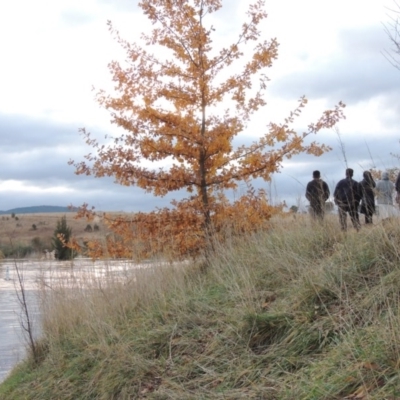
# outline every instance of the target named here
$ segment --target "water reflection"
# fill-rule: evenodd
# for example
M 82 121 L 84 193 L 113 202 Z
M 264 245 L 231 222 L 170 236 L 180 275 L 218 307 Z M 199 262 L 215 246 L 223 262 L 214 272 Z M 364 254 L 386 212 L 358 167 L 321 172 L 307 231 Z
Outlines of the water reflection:
M 63 287 L 70 286 L 84 287 L 95 281 L 105 281 L 109 278 L 122 279 L 134 269 L 147 267 L 151 264 L 135 264 L 130 260 L 94 261 L 87 259 L 75 259 L 73 263 L 56 261 L 30 261 L 26 260 L 4 261 L 0 262 L 0 382 L 4 380 L 13 367 L 26 356 L 27 340 L 20 322 L 26 322 L 21 306 L 21 298 L 20 281 L 24 288 L 27 300 L 29 314 L 33 324 L 33 332 L 35 337 L 39 336 L 41 323 L 38 307 L 38 297 L 40 285 L 45 284 L 48 289 L 62 282 Z M 21 279 L 17 279 L 19 270 Z

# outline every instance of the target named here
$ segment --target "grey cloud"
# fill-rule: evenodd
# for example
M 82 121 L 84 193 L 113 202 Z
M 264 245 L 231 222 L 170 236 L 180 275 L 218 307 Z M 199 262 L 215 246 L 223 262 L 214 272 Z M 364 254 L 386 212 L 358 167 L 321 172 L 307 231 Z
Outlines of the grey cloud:
M 385 128 L 390 129 L 399 129 L 400 123 L 400 99 L 398 95 L 398 90 L 391 93 L 380 99 L 380 110 L 379 117 L 380 115 L 380 120 Z M 397 71 L 397 72 L 400 77 L 400 71 Z
M 2 192 L 0 196 L 0 210 L 5 210 L 17 207 L 22 207 L 38 205 L 80 206 L 86 203 L 90 206 L 94 206 L 97 211 L 123 211 L 146 212 L 169 206 L 172 199 L 185 197 L 180 193 L 174 194 L 172 193 L 163 198 L 153 196 L 136 187 L 125 187 L 115 184 L 106 179 L 92 180 L 96 182 L 96 186 L 88 180 L 86 180 L 87 186 L 82 182 L 73 186 L 74 192 L 59 193 L 55 192 L 36 192 L 23 195 L 18 191 L 11 191 L 7 193 Z
M 139 9 L 138 2 L 135 2 L 131 0 L 97 0 L 99 4 L 106 4 L 111 6 L 117 10 L 119 11 L 132 12 L 136 11 Z
M 271 84 L 271 92 L 274 94 L 284 98 L 295 98 L 304 93 L 308 98 L 327 98 L 331 101 L 336 101 L 341 100 L 348 104 L 354 104 L 380 95 L 397 92 L 400 86 L 400 74 L 394 68 L 390 69 L 390 66 L 382 66 L 382 62 L 373 59 L 369 60 L 354 60 L 344 59 L 331 62 L 323 62 L 316 66 L 311 70 L 302 72 L 298 72 L 282 78 Z
M 88 14 L 74 9 L 69 9 L 71 10 L 67 10 L 63 11 L 60 15 L 60 18 L 61 22 L 68 26 L 79 26 L 88 24 L 94 21 L 95 19 L 94 17 Z
M 97 210 L 110 211 L 116 210 L 127 211 L 150 211 L 156 208 L 169 207 L 172 199 L 181 199 L 189 195 L 184 191 L 171 193 L 163 198 L 156 197 L 136 187 L 125 187 L 114 183 L 113 177 L 95 179 L 91 176 L 78 176 L 74 174 L 74 168 L 67 164 L 69 158 L 74 158 L 78 161 L 90 150 L 78 134 L 75 126 L 71 126 L 35 120 L 23 117 L 8 117 L 0 116 L 1 137 L 0 158 L 0 181 L 13 179 L 41 188 L 39 192 L 23 194 L 19 191 L 1 192 L 0 199 L 0 211 L 18 207 L 47 204 L 54 205 L 73 205 L 78 206 L 84 203 L 95 206 Z M 342 178 L 346 167 L 337 137 L 331 130 L 312 138 L 331 146 L 334 150 L 319 157 L 301 154 L 287 161 L 279 174 L 275 174 L 271 183 L 260 181 L 255 181 L 255 186 L 268 189 L 272 201 L 279 199 L 295 204 L 299 196 L 304 196 L 305 185 L 311 178 L 311 174 L 314 169 L 319 169 L 333 191 L 335 183 Z M 390 168 L 398 162 L 390 156 L 391 152 L 400 153 L 399 136 L 393 135 L 379 136 L 364 139 L 362 135 L 347 134 L 343 133 L 341 137 L 344 144 L 348 165 L 355 169 L 356 179 L 361 179 L 362 171 L 374 165 L 379 169 Z M 48 190 L 55 186 L 62 186 L 73 190 L 72 192 L 60 193 Z M 3 146 L 5 138 L 11 139 Z M 242 184 L 238 190 L 245 190 Z
M 370 58 L 371 56 L 382 55 L 382 50 L 386 48 L 389 43 L 388 38 L 382 26 L 378 25 L 376 26 L 371 26 L 354 29 L 344 29 L 339 32 L 339 40 L 341 49 L 345 54 L 350 55 Z
M 349 104 L 354 104 L 377 96 L 397 93 L 400 86 L 400 72 L 392 67 L 382 54 L 385 46 L 385 35 L 383 30 L 368 28 L 370 29 L 350 30 L 342 31 L 339 38 L 343 53 L 338 54 L 336 58 L 322 59 L 307 70 L 294 73 L 280 78 L 272 82 L 270 86 L 272 93 L 283 98 L 295 98 L 303 94 L 310 98 L 328 98 L 333 101 L 341 100 Z
M 46 120 L 36 119 L 21 115 L 0 115 L 0 130 L 1 146 L 0 150 L 13 151 L 18 151 L 30 150 L 33 148 L 53 148 L 54 146 L 67 145 L 78 139 L 78 127 L 73 125 L 52 123 Z
M 0 180 L 13 180 L 28 181 L 48 187 L 54 184 L 66 184 L 73 183 L 77 178 L 74 174 L 74 168 L 68 165 L 69 158 L 81 159 L 88 150 L 78 133 L 77 127 L 69 125 L 64 125 L 23 116 L 10 115 L 10 116 L 0 115 L 0 136 L 1 140 L 0 153 Z
M 91 150 L 84 142 L 80 136 L 75 126 L 34 119 L 24 116 L 10 116 L 0 115 L 0 182 L 12 180 L 19 181 L 26 185 L 40 188 L 38 192 L 21 193 L 19 190 L 0 193 L 0 210 L 6 210 L 11 208 L 45 204 L 54 205 L 67 205 L 71 204 L 78 206 L 87 203 L 96 207 L 96 209 L 108 211 L 114 210 L 129 211 L 149 211 L 157 207 L 169 206 L 171 199 L 184 197 L 183 193 L 172 193 L 163 198 L 156 198 L 139 188 L 122 186 L 114 183 L 112 176 L 98 179 L 91 176 L 75 175 L 73 166 L 68 165 L 68 161 L 71 157 L 77 161 L 83 160 L 83 156 Z M 58 186 L 74 190 L 71 192 L 59 193 L 48 190 Z M 92 129 L 100 136 L 104 136 L 105 132 Z
M 0 163 L 1 169 L 0 175 L 3 178 L 19 180 L 48 181 L 53 182 L 57 180 L 70 180 L 69 176 L 73 175 L 73 168 L 66 165 L 69 159 L 67 154 L 60 154 L 56 149 L 50 150 L 40 149 L 33 149 L 32 152 L 25 151 L 21 152 L 0 153 L 1 157 Z

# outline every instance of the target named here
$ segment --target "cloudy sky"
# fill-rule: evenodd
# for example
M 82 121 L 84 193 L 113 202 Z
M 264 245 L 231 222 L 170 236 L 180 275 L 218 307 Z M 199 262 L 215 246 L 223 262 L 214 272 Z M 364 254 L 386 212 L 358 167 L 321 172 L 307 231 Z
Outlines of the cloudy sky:
M 109 89 L 111 81 L 107 66 L 112 59 L 123 60 L 124 54 L 108 32 L 106 22 L 110 19 L 126 39 L 137 42 L 141 31 L 148 31 L 149 26 L 137 5 L 138 0 L 14 0 L 0 3 L 0 210 L 36 205 L 80 205 L 85 202 L 101 210 L 145 211 L 168 205 L 174 195 L 158 198 L 133 187 L 120 187 L 111 180 L 74 175 L 74 167 L 67 165 L 70 158 L 79 161 L 90 151 L 77 131 L 84 126 L 98 137 L 117 133 L 109 121 L 111 116 L 94 101 L 92 87 Z M 269 121 L 279 122 L 295 107 L 300 96 L 305 95 L 310 101 L 297 127 L 302 129 L 318 118 L 322 111 L 342 101 L 347 105 L 345 112 L 347 118 L 338 125 L 338 131 L 323 131 L 316 139 L 332 146 L 332 151 L 318 158 L 302 155 L 287 162 L 271 183 L 256 182 L 268 190 L 272 203 L 284 200 L 290 205 L 303 200 L 305 187 L 314 169 L 319 169 L 332 190 L 337 181 L 343 177 L 346 163 L 355 170 L 355 179 L 361 179 L 362 171 L 371 167 L 383 169 L 397 166 L 398 162 L 390 153 L 400 154 L 400 71 L 394 68 L 383 55 L 390 50 L 390 43 L 383 25 L 390 23 L 392 0 L 302 0 L 267 0 L 268 19 L 263 23 L 263 31 L 268 38 L 276 37 L 280 43 L 278 59 L 268 73 L 270 80 L 267 96 L 268 106 L 252 123 L 240 139 L 244 143 L 264 132 Z M 223 8 L 218 14 L 214 42 L 215 47 L 226 46 L 240 28 L 249 0 L 222 0 Z M 340 146 L 338 132 L 345 151 Z

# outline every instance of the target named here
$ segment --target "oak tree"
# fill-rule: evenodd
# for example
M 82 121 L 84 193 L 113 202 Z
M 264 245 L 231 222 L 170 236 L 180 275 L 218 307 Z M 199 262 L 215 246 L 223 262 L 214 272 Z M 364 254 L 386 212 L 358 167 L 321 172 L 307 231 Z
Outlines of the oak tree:
M 268 79 L 264 73 L 278 56 L 278 43 L 276 39 L 267 40 L 262 37 L 260 26 L 267 16 L 263 0 L 257 0 L 249 6 L 246 20 L 233 43 L 217 49 L 212 46 L 216 28 L 211 25 L 208 17 L 222 8 L 222 0 L 142 0 L 139 4 L 144 14 L 153 24 L 152 32 L 142 35 L 143 45 L 124 40 L 109 21 L 109 29 L 126 52 L 127 60 L 123 63 L 112 61 L 109 65 L 115 85 L 115 92 L 98 91 L 98 104 L 110 111 L 112 123 L 123 129 L 111 142 L 101 143 L 83 128 L 82 132 L 87 144 L 95 150 L 82 162 L 70 162 L 76 166 L 76 173 L 98 177 L 111 176 L 122 185 L 137 186 L 157 196 L 163 196 L 169 192 L 187 189 L 190 197 L 173 203 L 173 208 L 151 213 L 137 215 L 135 228 L 130 235 L 138 237 L 140 231 L 144 232 L 143 242 L 154 231 L 158 220 L 163 219 L 163 229 L 169 230 L 165 240 L 174 235 L 186 240 L 188 227 L 196 243 L 187 246 L 201 246 L 204 238 L 210 235 L 218 222 L 237 216 L 252 214 L 254 221 L 259 221 L 261 216 L 269 217 L 271 212 L 264 192 L 257 195 L 254 191 L 233 203 L 229 202 L 224 194 L 227 189 L 235 189 L 240 181 L 249 182 L 257 177 L 269 181 L 273 173 L 279 171 L 283 161 L 299 153 L 319 155 L 329 149 L 325 145 L 306 141 L 307 137 L 336 124 L 343 116 L 343 102 L 325 112 L 303 132 L 297 132 L 292 126 L 295 118 L 300 114 L 307 101 L 305 97 L 301 97 L 297 106 L 284 121 L 265 124 L 265 131 L 251 134 L 259 138 L 250 144 L 234 147 L 233 140 L 238 134 L 245 131 L 253 115 L 266 105 L 265 94 Z M 113 229 L 120 230 L 120 237 L 127 237 L 122 218 L 111 223 Z

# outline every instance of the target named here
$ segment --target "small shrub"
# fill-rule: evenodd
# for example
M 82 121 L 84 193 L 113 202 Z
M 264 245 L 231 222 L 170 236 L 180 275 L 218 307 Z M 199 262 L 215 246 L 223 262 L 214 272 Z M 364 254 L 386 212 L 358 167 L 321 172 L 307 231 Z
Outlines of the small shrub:
M 96 231 L 99 231 L 100 229 L 98 225 L 98 224 L 95 223 L 93 228 L 95 232 Z
M 46 249 L 51 247 L 51 243 L 49 243 L 49 239 L 46 240 L 48 241 L 45 241 L 41 238 L 37 236 L 31 240 L 31 245 L 35 251 L 39 252 L 43 252 Z
M 32 230 L 37 230 L 37 228 L 36 224 L 32 224 Z
M 3 245 L 0 250 L 5 258 L 21 258 L 25 257 L 33 252 L 33 247 L 30 245 L 17 244 L 15 245 Z
M 53 241 L 53 246 L 56 251 L 56 258 L 59 260 L 68 260 L 74 258 L 76 254 L 73 250 L 65 246 L 63 242 L 60 240 L 59 235 L 62 235 L 65 242 L 68 243 L 71 238 L 72 234 L 72 229 L 67 225 L 66 216 L 63 216 L 57 223 L 56 229 L 55 229 L 52 241 Z

